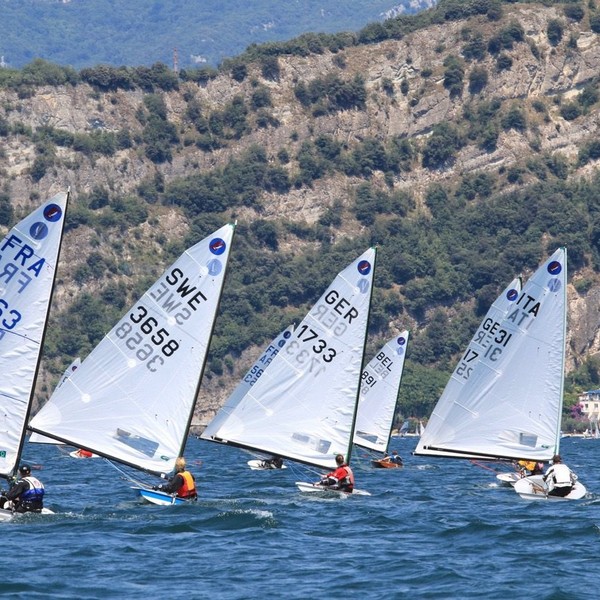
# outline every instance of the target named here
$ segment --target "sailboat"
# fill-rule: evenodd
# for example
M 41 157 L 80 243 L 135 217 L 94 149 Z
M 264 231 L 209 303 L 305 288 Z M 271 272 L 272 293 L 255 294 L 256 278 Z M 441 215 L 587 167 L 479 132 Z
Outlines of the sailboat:
M 408 331 L 404 331 L 385 344 L 365 367 L 361 376 L 360 392 L 354 438 L 354 444 L 359 447 L 374 452 L 387 454 L 404 364 L 409 334 Z M 399 464 L 380 457 L 372 461 L 373 466 L 386 468 L 402 466 Z
M 468 378 L 456 393 L 442 396 L 418 445 L 415 454 L 514 461 L 521 460 L 548 462 L 559 451 L 560 427 L 563 399 L 566 322 L 566 248 L 560 248 L 537 269 L 518 294 L 509 290 L 505 296 L 509 306 L 502 319 L 484 319 L 481 347 Z M 521 496 L 550 498 L 544 486 L 520 483 L 532 478 L 525 478 L 515 483 L 515 489 Z M 584 486 L 578 483 L 567 499 L 578 498 L 585 494 Z M 529 489 L 521 493 L 524 485 Z
M 83 361 L 80 366 L 54 393 L 30 423 L 31 430 L 72 446 L 83 449 L 148 474 L 163 475 L 173 470 L 177 457 L 183 455 L 223 287 L 235 225 L 228 224 L 185 251 L 131 308 Z M 182 503 L 180 499 L 135 482 L 135 488 L 145 500 L 158 504 Z
M 201 439 L 213 441 L 222 424 L 231 416 L 240 402 L 256 383 L 265 370 L 291 337 L 295 327 L 291 325 L 274 338 L 250 368 L 225 403 L 206 427 L 200 436 Z M 253 459 L 247 462 L 251 469 L 257 470 L 274 468 L 267 459 Z M 287 468 L 283 464 L 280 468 Z
M 16 476 L 25 440 L 27 423 L 31 408 L 56 274 L 57 263 L 62 241 L 69 192 L 55 195 L 13 227 L 0 244 L 0 265 L 2 272 L 0 284 L 0 370 L 2 377 L 0 384 L 0 477 L 10 481 Z M 0 509 L 0 520 L 8 520 L 13 516 L 11 511 Z
M 371 298 L 376 249 L 370 248 L 339 273 L 331 284 L 297 327 L 283 349 L 273 359 L 270 365 L 237 405 L 232 413 L 212 431 L 211 439 L 258 453 L 276 456 L 302 464 L 329 470 L 336 469 L 335 456 L 342 453 L 350 461 Z M 320 488 L 310 483 L 296 482 L 301 491 L 315 491 Z
M 410 421 L 407 419 L 405 419 L 397 434 L 398 437 L 406 437 L 409 431 L 410 427 Z

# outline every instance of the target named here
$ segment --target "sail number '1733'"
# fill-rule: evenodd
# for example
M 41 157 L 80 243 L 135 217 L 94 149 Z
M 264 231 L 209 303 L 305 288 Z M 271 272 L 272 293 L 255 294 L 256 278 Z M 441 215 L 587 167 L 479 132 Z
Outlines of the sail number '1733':
M 125 320 L 116 328 L 115 333 L 118 338 L 125 340 L 125 344 L 128 349 L 134 351 L 136 358 L 142 362 L 146 361 L 146 366 L 151 372 L 155 372 L 165 361 L 164 357 L 169 358 L 179 347 L 179 343 L 174 339 L 169 339 L 170 334 L 164 327 L 160 327 L 156 318 L 149 316 L 146 306 L 138 305 L 129 316 L 129 320 Z M 132 333 L 135 324 L 137 330 Z

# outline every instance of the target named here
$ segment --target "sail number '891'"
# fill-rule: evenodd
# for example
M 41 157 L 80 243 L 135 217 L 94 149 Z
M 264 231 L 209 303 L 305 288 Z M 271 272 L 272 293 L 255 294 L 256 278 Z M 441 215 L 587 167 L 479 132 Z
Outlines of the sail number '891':
M 155 372 L 165 361 L 165 357 L 170 358 L 179 347 L 179 343 L 173 339 L 169 339 L 170 333 L 163 327 L 158 327 L 159 323 L 156 318 L 149 316 L 146 307 L 141 305 L 134 308 L 133 312 L 129 314 L 129 320 L 125 320 L 115 331 L 117 337 L 124 340 L 127 348 L 135 352 L 136 358 L 142 362 L 147 361 L 146 366 L 151 372 Z M 136 324 L 139 330 L 132 333 L 134 327 L 131 323 Z

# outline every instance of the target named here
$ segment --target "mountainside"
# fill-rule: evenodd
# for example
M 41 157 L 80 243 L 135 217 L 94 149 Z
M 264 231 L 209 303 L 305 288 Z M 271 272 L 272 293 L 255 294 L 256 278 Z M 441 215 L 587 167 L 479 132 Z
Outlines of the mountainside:
M 600 109 L 597 74 L 600 56 L 597 16 L 585 3 L 547 5 L 482 2 L 445 3 L 413 19 L 404 17 L 386 22 L 387 29 L 367 28 L 350 41 L 345 37 L 311 38 L 261 53 L 259 47 L 227 63 L 219 70 L 175 74 L 166 69 L 123 71 L 95 67 L 76 75 L 39 63 L 0 78 L 0 134 L 3 138 L 0 204 L 5 208 L 4 225 L 8 225 L 8 204 L 16 206 L 14 220 L 42 198 L 71 185 L 74 200 L 68 216 L 69 227 L 61 262 L 39 396 L 44 399 L 61 369 L 76 355 L 85 356 L 116 319 L 184 247 L 228 220 L 238 219 L 232 266 L 198 406 L 198 419 L 205 420 L 224 399 L 262 345 L 314 303 L 333 275 L 372 243 L 380 244 L 370 346 L 409 326 L 413 335 L 400 403 L 409 413 L 426 417 L 445 382 L 446 375 L 494 297 L 518 271 L 526 276 L 558 245 L 568 246 L 570 262 L 568 372 L 580 367 L 600 350 L 600 215 L 597 204 Z M 71 83 L 38 85 L 50 75 Z M 581 386 L 595 384 L 593 368 L 580 381 Z M 471 8 L 467 18 L 454 10 L 458 6 Z

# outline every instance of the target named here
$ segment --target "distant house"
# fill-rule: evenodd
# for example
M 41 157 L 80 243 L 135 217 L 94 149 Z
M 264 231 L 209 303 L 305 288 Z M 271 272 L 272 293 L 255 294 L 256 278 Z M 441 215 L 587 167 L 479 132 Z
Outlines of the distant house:
M 600 417 L 600 389 L 587 391 L 578 396 L 579 404 L 581 405 L 583 414 L 587 417 L 589 421 L 598 421 Z

